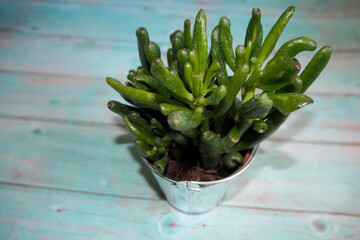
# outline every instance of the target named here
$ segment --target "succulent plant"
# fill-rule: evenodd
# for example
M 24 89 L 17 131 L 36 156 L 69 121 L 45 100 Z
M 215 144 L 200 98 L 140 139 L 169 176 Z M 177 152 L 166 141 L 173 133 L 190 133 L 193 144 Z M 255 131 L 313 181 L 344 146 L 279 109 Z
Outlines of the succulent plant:
M 169 36 L 172 46 L 167 52 L 167 68 L 161 58 L 161 51 L 157 44 L 150 41 L 146 28 L 139 28 L 136 32 L 141 65 L 137 70 L 130 70 L 125 85 L 109 76 L 106 82 L 117 91 L 131 106 L 115 101 L 108 102 L 108 108 L 123 117 L 125 123 L 131 132 L 137 136 L 135 144 L 142 155 L 152 162 L 155 170 L 162 174 L 170 157 L 179 161 L 185 161 L 190 154 L 198 157 L 200 165 L 205 169 L 213 169 L 217 167 L 221 158 L 226 169 L 234 169 L 243 163 L 243 157 L 239 151 L 250 149 L 274 133 L 292 112 L 314 101 L 304 93 L 326 66 L 331 56 L 331 46 L 325 46 L 319 50 L 300 74 L 301 65 L 295 56 L 302 51 L 314 51 L 317 46 L 315 41 L 306 37 L 295 38 L 283 44 L 271 59 L 264 65 L 274 48 L 283 30 L 296 9 L 291 6 L 285 10 L 263 41 L 263 33 L 261 21 L 261 11 L 254 7 L 247 29 L 244 44 L 233 48 L 233 39 L 230 29 L 230 20 L 223 16 L 211 34 L 211 45 L 208 46 L 205 11 L 201 10 L 197 14 L 192 35 L 190 20 L 185 20 L 183 31 L 177 30 Z M 229 75 L 230 69 L 234 74 Z

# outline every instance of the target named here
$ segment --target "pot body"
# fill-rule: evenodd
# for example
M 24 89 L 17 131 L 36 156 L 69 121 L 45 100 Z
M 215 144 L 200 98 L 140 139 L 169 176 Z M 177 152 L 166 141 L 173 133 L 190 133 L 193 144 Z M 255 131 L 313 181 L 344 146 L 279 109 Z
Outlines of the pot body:
M 250 165 L 253 160 L 259 146 L 255 146 L 249 156 L 247 160 L 243 166 L 231 175 L 223 179 L 208 182 L 186 181 L 177 182 L 166 177 L 158 173 L 150 166 L 145 158 L 143 158 L 145 164 L 149 167 L 164 193 L 167 200 L 171 206 L 180 211 L 189 214 L 197 214 L 209 211 L 215 208 L 222 200 L 226 191 L 231 183 Z

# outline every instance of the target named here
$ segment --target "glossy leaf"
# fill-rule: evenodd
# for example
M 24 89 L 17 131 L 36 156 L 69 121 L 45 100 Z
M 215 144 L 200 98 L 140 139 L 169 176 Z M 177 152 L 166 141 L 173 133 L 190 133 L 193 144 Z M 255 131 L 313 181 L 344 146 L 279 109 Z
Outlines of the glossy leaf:
M 192 112 L 179 110 L 173 112 L 169 114 L 168 119 L 168 123 L 171 128 L 178 131 L 187 131 L 195 128 L 199 126 L 203 118 L 202 113 L 202 111 L 198 111 Z
M 240 116 L 246 119 L 251 119 L 262 118 L 266 116 L 271 109 L 273 104 L 273 102 L 271 98 L 270 99 L 267 93 L 261 93 L 263 94 L 258 94 L 254 96 L 254 97 L 247 101 L 242 103 L 239 108 L 239 110 Z
M 154 93 L 141 90 L 126 86 L 123 85 L 118 81 L 112 78 L 107 77 L 107 80 L 108 84 L 121 94 L 126 100 L 135 105 L 138 106 L 152 109 L 159 110 L 159 104 L 162 103 L 169 103 L 176 104 L 176 101 L 173 100 L 167 97 Z
M 285 115 L 290 113 L 307 105 L 313 103 L 313 99 L 303 94 L 299 93 L 281 93 L 279 94 L 274 94 L 270 97 L 273 101 L 273 106 L 283 114 Z
M 215 133 L 209 130 L 204 132 L 203 131 L 200 135 L 199 142 L 199 147 L 200 159 L 202 164 L 205 169 L 214 169 L 218 164 L 220 160 L 220 140 L 219 136 Z
M 207 56 L 208 47 L 207 38 L 206 21 L 207 23 L 206 16 L 204 10 L 201 9 L 198 13 L 195 21 L 193 33 L 193 41 L 192 43 L 193 47 L 196 51 L 198 56 L 198 60 L 199 68 L 196 72 L 199 72 L 202 79 L 204 78 L 206 70 Z

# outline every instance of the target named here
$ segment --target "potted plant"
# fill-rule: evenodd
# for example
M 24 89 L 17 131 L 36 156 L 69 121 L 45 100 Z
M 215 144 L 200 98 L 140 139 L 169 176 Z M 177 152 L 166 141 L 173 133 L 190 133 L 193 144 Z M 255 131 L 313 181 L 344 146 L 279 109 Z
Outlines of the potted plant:
M 170 35 L 172 47 L 167 52 L 167 68 L 161 57 L 161 52 L 157 44 L 150 41 L 146 28 L 139 28 L 136 32 L 141 65 L 137 70 L 130 70 L 125 85 L 112 78 L 107 77 L 107 83 L 117 91 L 131 106 L 115 101 L 109 101 L 108 108 L 112 111 L 121 115 L 130 131 L 137 136 L 135 144 L 144 160 L 153 172 L 168 200 L 175 208 L 188 213 L 198 213 L 207 211 L 213 208 L 220 202 L 229 182 L 240 174 L 251 162 L 259 143 L 274 133 L 292 112 L 314 102 L 311 98 L 303 94 L 326 66 L 331 56 L 331 47 L 327 46 L 320 49 L 300 74 L 301 65 L 295 56 L 302 51 L 314 51 L 317 46 L 315 41 L 306 37 L 295 38 L 283 44 L 271 59 L 264 64 L 272 52 L 283 30 L 296 9 L 291 6 L 285 10 L 263 41 L 263 33 L 261 21 L 261 11 L 254 7 L 247 29 L 244 44 L 236 47 L 234 52 L 229 19 L 223 16 L 211 34 L 211 45 L 208 44 L 205 13 L 202 9 L 197 14 L 192 35 L 190 20 L 185 20 L 183 31 L 178 30 Z

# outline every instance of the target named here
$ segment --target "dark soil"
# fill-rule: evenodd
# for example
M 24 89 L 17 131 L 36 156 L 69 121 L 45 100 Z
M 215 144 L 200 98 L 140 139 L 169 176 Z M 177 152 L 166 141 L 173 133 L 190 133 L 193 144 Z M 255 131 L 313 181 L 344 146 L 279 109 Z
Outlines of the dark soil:
M 223 162 L 221 159 L 219 165 L 216 169 L 212 170 L 204 170 L 198 163 L 191 165 L 171 159 L 169 159 L 164 175 L 169 178 L 176 181 L 212 181 L 217 180 L 228 177 L 234 172 L 239 169 L 242 165 L 235 169 L 231 171 L 223 167 Z M 245 151 L 243 156 L 245 156 L 243 165 L 247 160 L 249 156 L 251 151 Z

